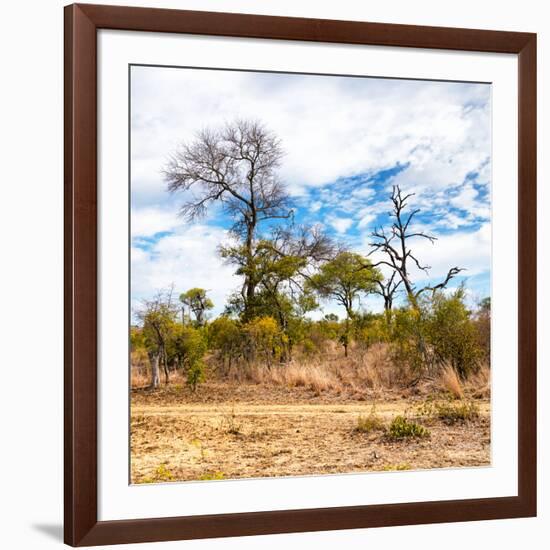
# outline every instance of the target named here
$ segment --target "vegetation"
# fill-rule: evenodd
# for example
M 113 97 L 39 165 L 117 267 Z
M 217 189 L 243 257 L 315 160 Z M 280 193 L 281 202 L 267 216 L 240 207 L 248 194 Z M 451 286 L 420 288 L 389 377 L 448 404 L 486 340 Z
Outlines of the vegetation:
M 392 439 L 398 440 L 410 438 L 419 438 L 428 437 L 430 434 L 429 430 L 419 424 L 407 419 L 405 416 L 397 415 L 392 421 L 388 429 L 388 437 Z
M 466 402 L 458 403 L 449 402 L 436 404 L 436 416 L 445 423 L 451 425 L 460 422 L 465 422 L 473 420 L 479 417 L 479 407 L 475 402 L 470 401 Z
M 374 431 L 385 430 L 385 425 L 381 417 L 376 414 L 375 406 L 373 405 L 372 409 L 367 417 L 359 416 L 357 423 L 356 431 L 364 433 L 370 433 Z

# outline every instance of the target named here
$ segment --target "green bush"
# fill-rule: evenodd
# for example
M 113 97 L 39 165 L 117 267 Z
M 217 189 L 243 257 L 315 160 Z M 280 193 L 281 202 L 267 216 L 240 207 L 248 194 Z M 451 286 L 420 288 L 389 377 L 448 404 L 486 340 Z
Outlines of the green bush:
M 176 325 L 173 329 L 172 337 L 169 342 L 168 350 L 177 360 L 180 367 L 183 368 L 187 375 L 187 383 L 191 390 L 195 391 L 198 384 L 204 381 L 205 377 L 205 366 L 203 358 L 207 350 L 207 342 L 203 328 L 195 328 L 190 326 Z
M 187 383 L 192 392 L 195 392 L 198 384 L 204 382 L 205 378 L 205 366 L 202 360 L 194 362 L 188 369 L 187 372 Z
M 411 469 L 411 465 L 408 463 L 398 463 L 396 464 L 389 464 L 385 465 L 382 467 L 382 471 L 406 471 Z
M 478 367 L 483 354 L 479 341 L 476 325 L 471 318 L 471 314 L 464 304 L 464 289 L 460 288 L 449 297 L 441 292 L 435 294 L 432 300 L 432 309 L 429 330 L 429 339 L 436 361 L 440 364 L 450 364 L 459 374 L 462 378 L 466 377 Z
M 399 415 L 394 418 L 391 423 L 388 430 L 388 436 L 392 439 L 421 438 L 430 436 L 430 432 L 424 427 L 414 422 L 408 420 L 403 416 Z
M 208 342 L 210 348 L 217 351 L 219 360 L 220 358 L 222 363 L 230 368 L 235 361 L 242 355 L 242 348 L 243 336 L 240 326 L 238 322 L 226 316 L 221 316 L 214 320 L 208 327 Z
M 244 325 L 243 329 L 247 342 L 246 356 L 249 362 L 253 362 L 258 357 L 265 360 L 268 367 L 272 364 L 273 360 L 277 360 L 280 356 L 284 341 L 284 337 L 275 319 L 269 316 L 264 316 L 253 319 Z
M 444 366 L 451 366 L 463 379 L 478 368 L 484 355 L 479 342 L 478 325 L 464 302 L 464 290 L 462 286 L 449 296 L 442 292 L 437 292 L 430 296 L 424 296 L 418 300 L 415 307 L 411 306 L 399 308 L 392 313 L 390 323 L 390 340 L 392 347 L 392 358 L 397 364 L 406 365 L 416 374 L 438 371 Z

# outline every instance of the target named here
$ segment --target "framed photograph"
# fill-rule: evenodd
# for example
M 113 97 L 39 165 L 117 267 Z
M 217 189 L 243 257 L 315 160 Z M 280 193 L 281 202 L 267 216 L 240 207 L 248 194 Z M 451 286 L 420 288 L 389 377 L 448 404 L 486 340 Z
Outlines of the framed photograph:
M 536 516 L 536 35 L 527 33 L 76 4 L 65 7 L 65 543 L 80 546 Z

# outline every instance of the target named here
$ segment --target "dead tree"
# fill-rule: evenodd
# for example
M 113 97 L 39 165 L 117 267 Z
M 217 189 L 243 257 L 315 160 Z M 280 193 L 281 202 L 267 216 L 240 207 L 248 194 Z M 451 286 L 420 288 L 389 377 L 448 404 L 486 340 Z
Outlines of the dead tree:
M 382 252 L 386 258 L 377 262 L 373 266 L 385 265 L 397 273 L 405 289 L 408 299 L 413 307 L 418 308 L 418 298 L 424 293 L 430 291 L 434 292 L 447 286 L 450 280 L 463 270 L 463 268 L 455 267 L 450 268 L 444 280 L 434 286 L 428 285 L 417 289 L 412 280 L 409 269 L 411 262 L 420 270 L 428 273 L 431 266 L 423 265 L 413 253 L 408 243 L 409 239 L 416 237 L 428 239 L 433 244 L 437 238 L 422 231 L 414 231 L 410 229 L 411 223 L 415 215 L 419 213 L 421 209 L 414 209 L 407 214 L 403 213 L 408 201 L 415 193 L 403 195 L 399 186 L 393 186 L 391 197 L 393 206 L 390 214 L 393 219 L 392 224 L 388 232 L 384 228 L 375 229 L 371 235 L 374 240 L 370 244 L 373 250 L 369 253 Z
M 173 154 L 164 171 L 164 176 L 170 192 L 186 191 L 186 199 L 181 208 L 181 214 L 191 221 L 203 216 L 211 204 L 218 203 L 233 220 L 232 232 L 242 241 L 247 259 L 242 294 L 246 304 L 253 300 L 258 282 L 253 267 L 258 225 L 266 220 L 291 218 L 290 198 L 283 184 L 277 176 L 283 152 L 279 139 L 257 121 L 238 120 L 219 129 L 205 129 L 198 133 L 193 141 L 183 145 Z
M 393 305 L 394 296 L 402 282 L 401 278 L 395 281 L 395 277 L 397 272 L 394 270 L 389 278 L 384 281 L 377 280 L 376 282 L 379 287 L 372 292 L 383 297 L 384 301 L 384 309 L 386 313 L 391 312 Z

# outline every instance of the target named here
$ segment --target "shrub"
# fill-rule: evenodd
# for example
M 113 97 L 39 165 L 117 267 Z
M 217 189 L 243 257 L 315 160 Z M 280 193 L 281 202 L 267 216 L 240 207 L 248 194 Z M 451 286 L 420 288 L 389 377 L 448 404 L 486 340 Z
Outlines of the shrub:
M 202 383 L 205 379 L 205 366 L 204 361 L 200 360 L 195 362 L 188 368 L 187 375 L 187 383 L 190 388 L 192 392 L 195 392 L 197 387 L 199 383 Z
M 404 416 L 398 415 L 392 421 L 388 430 L 388 436 L 392 439 L 419 438 L 427 437 L 431 434 L 426 428 L 414 422 L 407 420 Z
M 282 334 L 276 321 L 270 315 L 253 319 L 244 325 L 243 330 L 246 336 L 248 342 L 246 355 L 249 361 L 255 361 L 257 354 L 264 358 L 267 365 L 271 367 L 272 361 L 280 355 L 282 347 Z
M 385 428 L 384 422 L 380 416 L 376 414 L 375 406 L 373 406 L 368 416 L 359 416 L 357 423 L 356 431 L 363 433 L 370 433 L 374 431 L 380 430 L 384 430 Z
M 423 305 L 417 309 L 410 307 L 405 307 L 395 310 L 392 315 L 390 333 L 391 333 L 392 353 L 392 358 L 395 363 L 403 368 L 407 367 L 415 373 L 418 374 L 431 367 L 431 359 L 430 350 L 428 346 L 428 308 Z
M 435 406 L 437 417 L 449 426 L 458 422 L 465 422 L 470 421 L 479 417 L 479 408 L 476 403 L 472 402 L 458 403 L 449 402 L 445 403 L 437 403 Z
M 221 316 L 214 320 L 208 327 L 208 340 L 210 348 L 217 350 L 219 358 L 225 364 L 227 361 L 229 369 L 233 362 L 238 359 L 242 352 L 242 333 L 238 323 L 226 316 Z
M 203 358 L 207 350 L 207 342 L 203 329 L 188 326 L 176 325 L 173 330 L 173 334 L 168 346 L 168 350 L 171 356 L 175 357 L 180 366 L 186 371 L 187 377 L 187 383 L 191 390 L 195 391 L 198 384 L 204 381 L 205 375 L 205 366 Z
M 464 303 L 464 288 L 459 288 L 448 298 L 443 292 L 435 293 L 432 302 L 432 311 L 429 330 L 429 339 L 436 359 L 440 364 L 445 363 L 450 365 L 464 379 L 472 372 L 478 368 L 483 352 L 479 345 L 479 340 L 475 324 L 470 317 L 470 313 Z
M 174 478 L 173 474 L 169 471 L 165 465 L 166 464 L 161 464 L 157 469 L 156 474 L 157 478 L 164 481 L 169 481 L 174 479 Z

